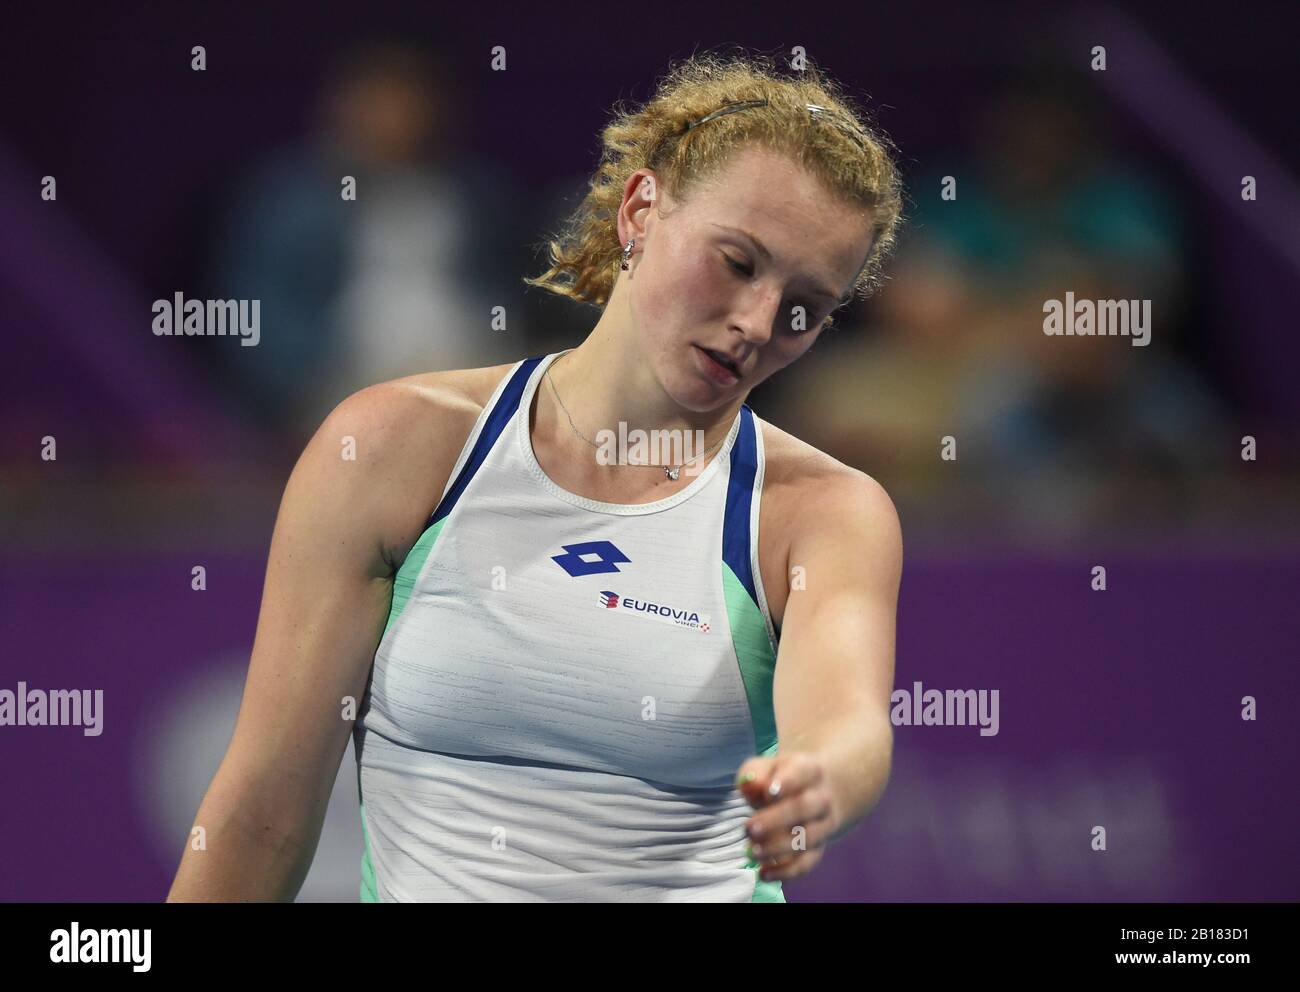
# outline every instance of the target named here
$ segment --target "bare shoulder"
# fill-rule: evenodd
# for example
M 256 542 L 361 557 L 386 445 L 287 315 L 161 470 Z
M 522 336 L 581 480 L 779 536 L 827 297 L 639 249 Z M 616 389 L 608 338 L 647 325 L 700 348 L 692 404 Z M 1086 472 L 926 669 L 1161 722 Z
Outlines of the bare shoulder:
M 496 386 L 511 366 L 506 365 L 487 368 L 423 373 L 382 382 L 358 390 L 339 403 L 324 421 L 315 438 L 351 447 L 351 456 L 364 465 L 400 470 L 436 469 L 448 455 L 453 462 Z
M 765 582 L 769 573 L 782 614 L 791 564 L 806 564 L 805 558 L 843 555 L 851 546 L 853 553 L 879 570 L 881 583 L 888 584 L 901 568 L 902 546 L 901 528 L 896 508 L 883 486 L 869 474 L 846 464 L 766 421 L 762 421 L 765 466 L 760 527 L 760 552 L 764 559 Z
M 765 463 L 764 500 L 771 496 L 778 507 L 790 510 L 800 508 L 802 517 L 814 516 L 806 511 L 814 506 L 826 509 L 843 508 L 848 504 L 860 505 L 865 514 L 883 524 L 898 520 L 894 504 L 882 485 L 869 474 L 846 464 L 767 421 L 762 421 Z
M 456 397 L 467 400 L 477 406 L 480 411 L 487 404 L 496 388 L 516 363 L 506 363 L 500 365 L 475 368 L 424 373 L 393 380 L 393 384 L 401 384 L 416 390 L 428 390 L 431 396 L 440 396 L 445 399 Z
M 356 465 L 354 498 L 360 500 L 380 529 L 380 540 L 395 560 L 400 561 L 414 543 L 444 489 L 466 440 L 501 379 L 514 363 L 490 367 L 425 373 L 391 380 L 363 388 L 347 397 L 328 415 L 307 447 L 314 457 Z

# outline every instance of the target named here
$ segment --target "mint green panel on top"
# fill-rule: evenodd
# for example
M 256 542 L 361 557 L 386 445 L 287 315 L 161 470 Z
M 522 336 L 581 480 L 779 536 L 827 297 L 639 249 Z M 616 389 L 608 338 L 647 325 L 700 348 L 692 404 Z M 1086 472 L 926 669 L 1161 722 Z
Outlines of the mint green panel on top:
M 431 550 L 448 517 L 444 517 L 424 532 L 408 554 L 394 579 L 392 602 L 389 615 L 381 641 L 387 634 L 403 611 Z M 364 802 L 361 807 L 364 847 L 361 868 L 360 902 L 378 902 L 374 872 L 370 857 L 369 839 L 365 823 Z
M 758 753 L 766 757 L 777 754 L 778 745 L 772 695 L 776 658 L 772 649 L 763 613 L 725 560 L 722 564 L 722 575 L 731 633 L 749 706 Z M 758 863 L 750 859 L 744 867 L 755 870 L 755 888 L 751 902 L 785 902 L 781 881 L 763 881 L 757 874 Z

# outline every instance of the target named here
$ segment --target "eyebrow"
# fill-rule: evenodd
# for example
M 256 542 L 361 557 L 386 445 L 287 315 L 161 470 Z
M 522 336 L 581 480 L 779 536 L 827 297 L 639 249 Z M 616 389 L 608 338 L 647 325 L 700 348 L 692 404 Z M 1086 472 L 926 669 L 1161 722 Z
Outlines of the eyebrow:
M 758 252 L 770 262 L 773 258 L 772 253 L 758 238 L 749 232 L 742 229 L 711 222 L 714 227 L 739 235 L 752 242 Z M 819 283 L 814 282 L 812 289 L 814 293 L 837 301 L 838 305 L 847 304 L 852 298 L 852 291 L 839 295 Z

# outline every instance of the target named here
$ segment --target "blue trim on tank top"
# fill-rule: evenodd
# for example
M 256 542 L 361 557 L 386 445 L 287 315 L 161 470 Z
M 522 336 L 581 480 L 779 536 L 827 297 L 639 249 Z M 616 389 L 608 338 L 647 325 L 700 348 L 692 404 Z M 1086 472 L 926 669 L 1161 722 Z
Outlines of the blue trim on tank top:
M 730 476 L 725 505 L 723 536 L 723 558 L 757 605 L 758 597 L 751 565 L 750 545 L 752 496 L 757 470 L 757 452 L 753 414 L 747 404 L 742 404 L 740 430 L 730 453 Z
M 756 604 L 758 599 L 751 563 L 750 547 L 752 492 L 757 470 L 757 456 L 753 415 L 747 404 L 741 404 L 741 426 L 730 453 L 730 475 L 725 507 L 723 537 L 723 558 Z M 426 529 L 449 515 L 502 432 L 512 420 L 532 372 L 548 356 L 538 355 L 523 360 L 491 411 L 470 455 L 457 478 L 426 523 Z
M 447 516 L 452 510 L 475 474 L 485 461 L 497 439 L 513 418 L 529 378 L 536 367 L 547 356 L 541 355 L 523 359 L 491 411 L 470 455 L 453 485 L 447 492 L 425 525 L 425 530 Z

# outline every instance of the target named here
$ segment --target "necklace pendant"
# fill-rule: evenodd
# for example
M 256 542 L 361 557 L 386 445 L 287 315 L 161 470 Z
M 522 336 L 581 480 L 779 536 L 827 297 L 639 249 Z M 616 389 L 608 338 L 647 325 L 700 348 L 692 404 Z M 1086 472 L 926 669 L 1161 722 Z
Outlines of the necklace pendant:
M 680 467 L 672 468 L 665 466 L 664 470 L 667 478 L 674 481 L 678 479 L 680 474 L 681 469 Z

